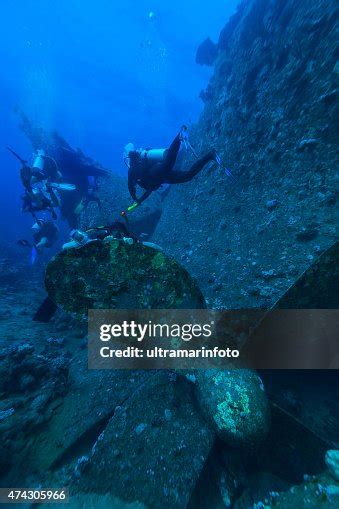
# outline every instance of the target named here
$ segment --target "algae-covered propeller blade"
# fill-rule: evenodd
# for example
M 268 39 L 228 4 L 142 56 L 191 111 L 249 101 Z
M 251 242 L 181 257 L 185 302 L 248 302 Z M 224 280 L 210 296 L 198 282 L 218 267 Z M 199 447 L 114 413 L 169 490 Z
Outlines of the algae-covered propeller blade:
M 205 301 L 197 285 L 185 269 L 180 266 L 173 258 L 168 257 L 162 252 L 141 243 L 136 243 L 129 244 L 119 240 L 95 241 L 80 248 L 67 250 L 54 257 L 47 266 L 45 284 L 49 297 L 62 308 L 79 316 L 87 316 L 88 309 L 126 309 L 157 308 L 164 309 L 177 308 L 192 309 L 205 307 Z

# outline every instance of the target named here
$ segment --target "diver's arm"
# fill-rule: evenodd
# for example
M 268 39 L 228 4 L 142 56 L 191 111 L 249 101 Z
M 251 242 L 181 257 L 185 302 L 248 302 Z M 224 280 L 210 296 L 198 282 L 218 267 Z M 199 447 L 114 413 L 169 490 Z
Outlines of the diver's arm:
M 153 190 L 146 190 L 146 192 L 138 199 L 136 199 L 137 203 L 140 205 L 142 203 L 151 195 L 152 191 Z
M 128 178 L 128 186 L 129 192 L 134 201 L 138 201 L 136 194 L 136 182 L 134 178 L 131 174 L 131 171 L 129 171 Z

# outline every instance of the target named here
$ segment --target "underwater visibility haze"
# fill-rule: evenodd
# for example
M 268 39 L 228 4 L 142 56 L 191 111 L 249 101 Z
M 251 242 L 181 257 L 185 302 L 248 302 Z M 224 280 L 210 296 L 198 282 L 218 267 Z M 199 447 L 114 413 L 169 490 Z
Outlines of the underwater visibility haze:
M 2 0 L 0 8 L 0 163 L 0 329 L 0 504 L 52 502 L 68 508 L 205 509 L 333 508 L 339 506 L 338 249 L 336 172 L 338 167 L 338 4 L 333 0 L 188 0 L 92 1 Z
M 236 7 L 236 1 L 216 0 L 208 4 L 193 2 L 134 1 L 114 2 L 102 0 L 95 6 L 89 1 L 21 1 L 3 0 L 1 7 L 0 51 L 4 69 L 1 75 L 1 139 L 26 157 L 33 157 L 31 146 L 18 130 L 18 122 L 13 110 L 19 107 L 33 121 L 49 130 L 56 130 L 68 140 L 72 146 L 81 148 L 87 154 L 118 173 L 127 171 L 122 158 L 124 144 L 132 140 L 140 147 L 150 143 L 161 146 L 169 141 L 182 122 L 194 122 L 202 108 L 198 95 L 210 76 L 211 69 L 195 65 L 195 53 L 200 42 L 209 36 L 217 38 L 220 30 L 220 15 L 225 21 Z M 7 210 L 20 222 L 18 194 L 20 187 L 15 159 L 2 150 L 2 166 L 6 174 L 7 187 L 1 190 L 1 200 L 5 202 Z M 10 234 L 5 222 L 1 217 L 1 226 Z

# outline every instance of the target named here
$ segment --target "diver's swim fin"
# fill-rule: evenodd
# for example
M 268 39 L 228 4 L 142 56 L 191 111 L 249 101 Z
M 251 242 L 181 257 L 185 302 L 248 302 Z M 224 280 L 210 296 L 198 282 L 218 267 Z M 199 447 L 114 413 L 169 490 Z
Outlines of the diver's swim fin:
M 68 191 L 72 191 L 76 190 L 76 186 L 74 184 L 64 183 L 50 183 L 50 187 L 57 190 Z
M 218 166 L 225 172 L 227 176 L 232 177 L 234 177 L 233 176 L 230 170 L 224 166 L 221 158 L 220 154 L 216 152 L 215 154 L 215 158 L 214 159 Z
M 38 254 L 38 252 L 37 248 L 28 241 L 25 239 L 21 239 L 17 241 L 18 244 L 24 247 L 27 247 L 31 249 L 30 260 L 30 264 L 33 265 L 34 265 L 35 262 Z
M 38 254 L 38 252 L 35 246 L 34 245 L 31 249 L 31 254 L 30 261 L 31 265 L 34 265 L 35 262 Z
M 56 311 L 58 306 L 48 297 L 46 297 L 46 298 L 40 306 L 33 318 L 33 321 L 35 321 L 44 323 L 48 323 L 54 315 Z

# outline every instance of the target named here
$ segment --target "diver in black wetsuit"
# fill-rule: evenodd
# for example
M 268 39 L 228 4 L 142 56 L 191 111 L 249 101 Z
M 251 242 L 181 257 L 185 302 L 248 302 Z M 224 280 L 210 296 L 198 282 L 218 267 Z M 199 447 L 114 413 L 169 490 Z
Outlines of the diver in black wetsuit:
M 97 205 L 100 212 L 102 212 L 102 203 L 99 196 L 97 192 L 99 190 L 98 179 L 97 177 L 89 176 L 87 178 L 88 186 L 81 200 L 77 206 L 74 211 L 75 215 L 79 215 L 85 210 L 86 210 L 90 202 L 95 202 Z
M 196 161 L 188 171 L 179 171 L 173 170 L 181 144 L 187 137 L 187 129 L 184 125 L 182 129 L 173 141 L 169 148 L 163 151 L 153 150 L 138 151 L 134 150 L 129 151 L 127 157 L 129 161 L 128 184 L 129 191 L 133 199 L 140 204 L 149 197 L 152 192 L 158 189 L 164 184 L 176 184 L 188 182 L 194 178 L 204 167 L 208 163 L 216 160 L 217 155 L 214 149 L 201 158 Z M 136 184 L 145 189 L 145 193 L 138 199 L 136 195 Z
M 18 240 L 18 244 L 22 246 L 31 248 L 31 264 L 34 264 L 37 254 L 41 254 L 45 248 L 51 248 L 55 243 L 58 237 L 59 231 L 57 226 L 52 221 L 43 219 L 37 219 L 36 223 L 32 227 L 33 243 L 23 239 Z
M 71 233 L 71 240 L 63 245 L 63 250 L 64 250 L 76 247 L 77 248 L 81 247 L 91 242 L 98 240 L 103 240 L 108 237 L 112 237 L 119 240 L 129 239 L 133 242 L 138 242 L 139 240 L 137 236 L 133 233 L 129 231 L 126 225 L 120 221 L 116 221 L 106 226 L 101 226 L 95 227 L 95 226 L 83 231 L 79 230 L 73 230 Z
M 53 219 L 57 219 L 57 216 L 54 210 L 52 202 L 44 195 L 40 194 L 37 200 L 33 194 L 33 193 L 26 191 L 22 198 L 22 212 L 26 212 L 31 213 L 36 220 L 36 212 L 39 212 L 48 210 L 52 214 Z

